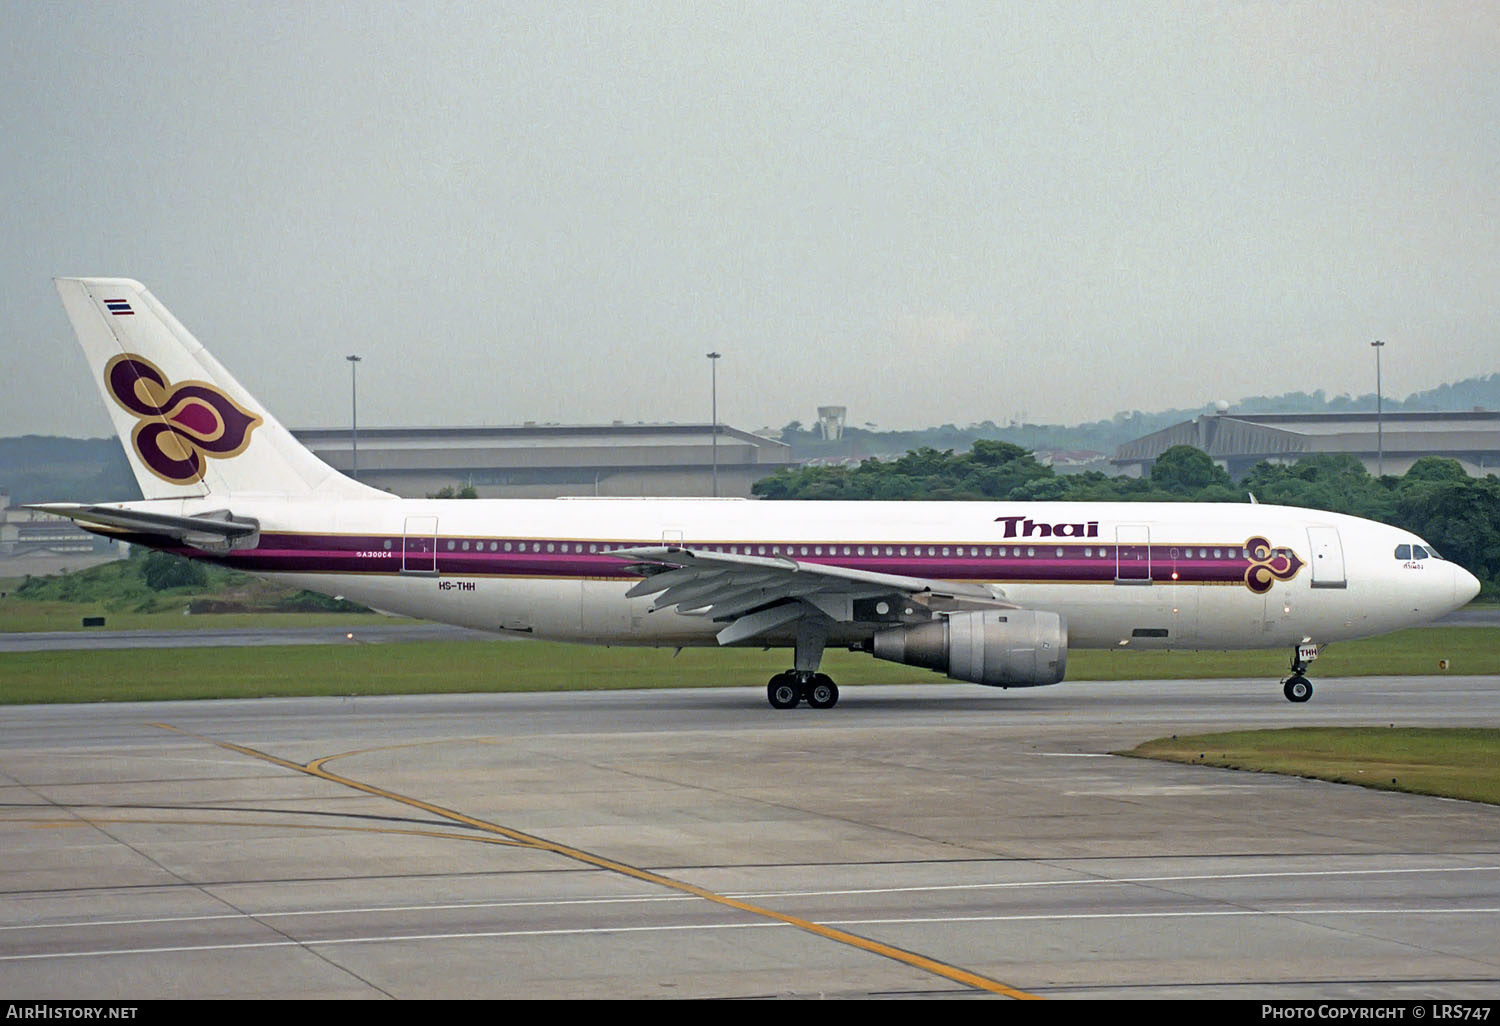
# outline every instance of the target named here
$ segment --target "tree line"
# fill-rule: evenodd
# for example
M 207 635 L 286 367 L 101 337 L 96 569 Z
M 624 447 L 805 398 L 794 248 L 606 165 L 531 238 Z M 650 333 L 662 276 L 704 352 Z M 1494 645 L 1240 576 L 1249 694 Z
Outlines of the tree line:
M 1237 483 L 1205 453 L 1191 446 L 1176 446 L 1163 453 L 1145 478 L 1112 477 L 1096 472 L 1063 476 L 1038 463 L 1027 449 L 1003 441 L 978 440 L 967 453 L 922 446 L 894 460 L 867 459 L 855 466 L 820 466 L 781 471 L 754 484 L 753 493 L 767 499 L 842 500 L 1176 501 L 1217 502 L 1258 502 L 1345 513 L 1411 530 L 1480 578 L 1487 598 L 1500 594 L 1500 477 L 1471 478 L 1456 460 L 1438 457 L 1420 458 L 1404 476 L 1372 476 L 1354 456 L 1316 453 L 1290 465 L 1261 462 Z

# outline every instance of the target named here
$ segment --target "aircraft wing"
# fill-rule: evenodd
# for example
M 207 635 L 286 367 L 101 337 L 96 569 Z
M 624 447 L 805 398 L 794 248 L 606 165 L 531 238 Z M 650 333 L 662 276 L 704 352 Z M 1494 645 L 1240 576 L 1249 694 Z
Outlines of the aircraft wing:
M 227 509 L 189 516 L 174 515 L 106 505 L 86 505 L 66 503 L 25 504 L 24 508 L 70 518 L 89 530 L 106 535 L 122 533 L 143 533 L 170 537 L 190 546 L 208 551 L 224 551 L 232 548 L 253 547 L 260 525 L 254 519 L 234 517 Z
M 1018 608 L 986 585 L 886 574 L 781 557 L 751 556 L 672 546 L 614 550 L 609 554 L 630 561 L 627 570 L 644 578 L 627 592 L 628 597 L 657 595 L 653 609 L 676 608 L 681 614 L 705 616 L 728 625 L 716 635 L 721 645 L 744 641 L 809 616 L 822 616 L 836 622 L 909 618 L 920 609 L 919 619 L 928 619 L 932 613 L 966 610 Z M 877 609 L 882 598 L 891 604 L 885 612 Z

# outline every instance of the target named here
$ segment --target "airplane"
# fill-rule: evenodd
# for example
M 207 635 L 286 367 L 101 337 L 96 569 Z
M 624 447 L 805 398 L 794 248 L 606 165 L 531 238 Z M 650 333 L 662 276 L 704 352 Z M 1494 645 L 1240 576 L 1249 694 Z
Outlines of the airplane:
M 1345 515 L 1263 504 L 979 502 L 807 502 L 693 498 L 659 499 L 444 500 L 399 498 L 342 475 L 308 451 L 137 281 L 117 278 L 57 278 L 56 286 L 144 496 L 142 501 L 38 504 L 28 507 L 68 517 L 95 533 L 248 572 L 385 611 L 519 637 L 611 645 L 788 647 L 793 665 L 768 681 L 766 698 L 776 709 L 833 707 L 840 691 L 819 668 L 826 646 L 837 645 L 977 684 L 1007 688 L 1056 684 L 1064 679 L 1068 649 L 1291 649 L 1291 671 L 1282 688 L 1292 703 L 1310 699 L 1309 664 L 1326 644 L 1428 622 L 1467 603 L 1480 591 L 1477 579 L 1409 531 Z

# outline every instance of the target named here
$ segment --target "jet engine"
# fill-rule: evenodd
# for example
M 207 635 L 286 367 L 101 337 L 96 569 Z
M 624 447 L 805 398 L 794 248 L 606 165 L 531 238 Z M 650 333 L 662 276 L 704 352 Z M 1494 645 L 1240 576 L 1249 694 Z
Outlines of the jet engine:
M 1065 620 L 1057 613 L 1027 610 L 988 610 L 950 614 L 934 621 L 878 632 L 865 647 L 877 658 L 931 669 L 958 680 L 999 687 L 1024 687 L 1054 684 L 1064 679 L 1068 633 Z

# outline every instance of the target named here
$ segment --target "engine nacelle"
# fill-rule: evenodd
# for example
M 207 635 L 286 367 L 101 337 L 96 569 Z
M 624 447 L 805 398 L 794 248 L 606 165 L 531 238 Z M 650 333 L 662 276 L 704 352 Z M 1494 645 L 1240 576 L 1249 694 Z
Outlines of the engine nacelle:
M 1025 610 L 989 610 L 952 614 L 930 622 L 883 631 L 874 636 L 868 650 L 877 658 L 931 669 L 953 678 L 990 686 L 1021 687 L 1055 684 L 1064 678 L 1067 652 L 1067 628 L 1064 618 L 1053 612 Z

